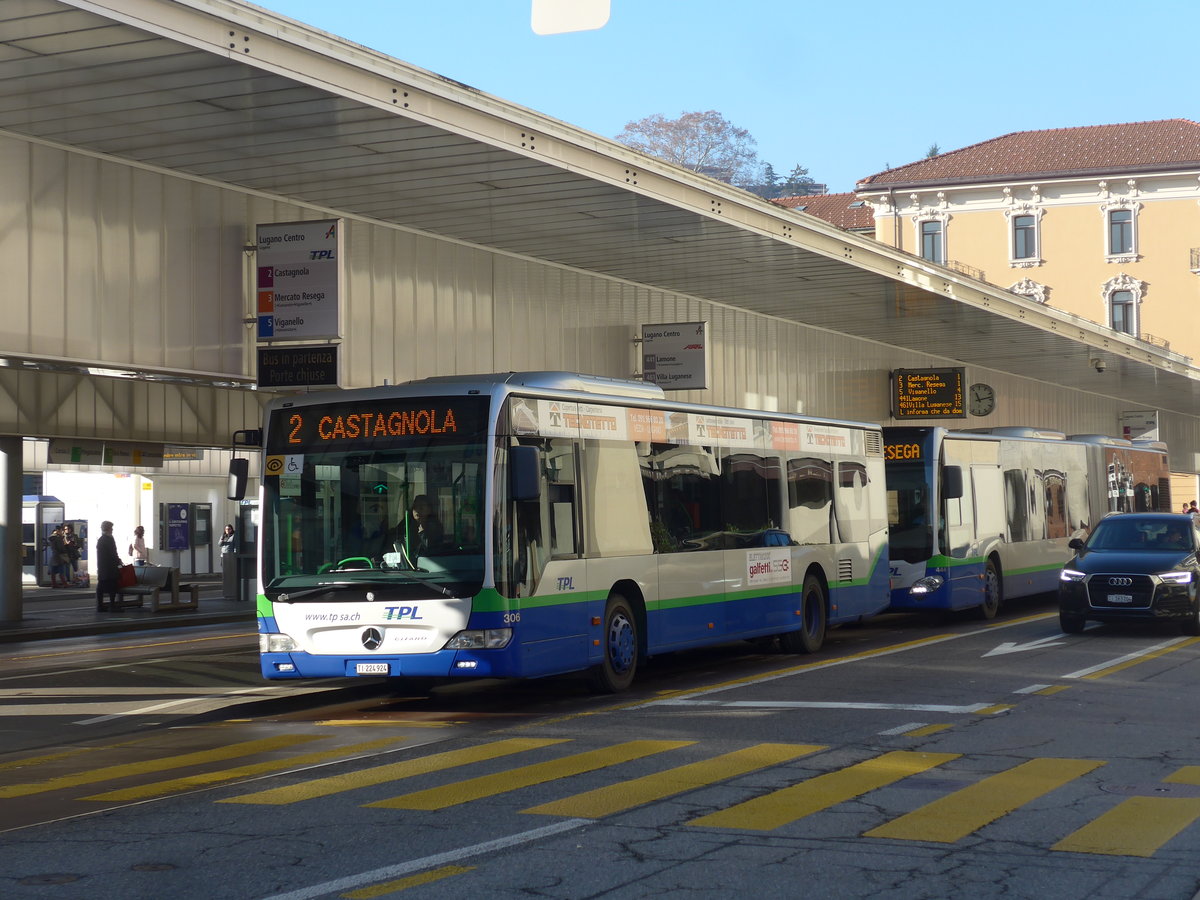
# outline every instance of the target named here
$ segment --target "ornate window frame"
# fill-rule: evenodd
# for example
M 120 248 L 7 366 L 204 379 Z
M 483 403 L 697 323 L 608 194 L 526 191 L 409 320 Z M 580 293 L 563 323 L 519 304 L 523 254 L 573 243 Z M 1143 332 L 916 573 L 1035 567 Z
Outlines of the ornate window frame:
M 948 248 L 948 224 L 952 216 L 947 210 L 933 207 L 924 207 L 910 217 L 913 224 L 914 244 L 918 256 L 936 264 L 945 265 L 950 258 Z M 926 222 L 936 222 L 940 223 L 941 261 L 928 260 L 923 254 L 924 245 L 922 227 Z
M 1106 326 L 1111 328 L 1112 319 L 1111 310 L 1111 300 L 1113 295 L 1121 290 L 1130 292 L 1132 299 L 1132 314 L 1131 321 L 1132 331 L 1128 332 L 1131 337 L 1139 338 L 1141 332 L 1140 315 L 1140 306 L 1148 287 L 1146 283 L 1125 273 L 1121 273 L 1106 281 L 1102 287 L 1103 309 L 1104 317 L 1102 321 Z
M 1011 268 L 1031 268 L 1038 267 L 1044 264 L 1042 256 L 1042 235 L 1041 220 L 1046 210 L 1031 203 L 1020 203 L 1004 210 L 1004 214 L 1009 223 L 1007 229 L 1008 235 L 1009 263 Z M 1033 257 L 1019 258 L 1015 256 L 1016 243 L 1015 236 L 1016 218 L 1023 216 L 1032 216 L 1034 220 L 1034 240 L 1036 251 Z
M 1008 290 L 1012 293 L 1029 299 L 1040 304 L 1046 304 L 1050 287 L 1027 277 L 1010 286 Z
M 1142 204 L 1136 200 L 1126 199 L 1104 202 L 1100 206 L 1103 232 L 1102 236 L 1106 263 L 1127 264 L 1135 262 L 1141 258 L 1139 252 L 1139 233 L 1138 224 L 1139 214 Z M 1110 243 L 1110 214 L 1118 210 L 1131 212 L 1131 247 L 1128 252 L 1114 253 Z

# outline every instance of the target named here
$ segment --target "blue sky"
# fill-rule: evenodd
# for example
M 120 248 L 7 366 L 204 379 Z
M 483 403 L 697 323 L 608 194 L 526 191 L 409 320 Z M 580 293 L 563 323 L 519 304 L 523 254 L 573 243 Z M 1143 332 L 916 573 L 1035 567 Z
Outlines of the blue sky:
M 530 29 L 530 0 L 259 0 L 258 5 L 611 139 L 629 122 L 657 112 L 671 118 L 687 111 L 714 109 L 756 137 L 759 157 L 783 175 L 798 163 L 832 191 L 851 191 L 856 179 L 921 158 L 935 142 L 944 152 L 1014 131 L 1175 118 L 1196 118 L 1195 3 L 1147 0 L 1142 3 L 1064 0 L 1027 4 L 973 2 L 928 4 L 788 0 L 613 0 L 610 23 L 596 31 L 539 37 Z

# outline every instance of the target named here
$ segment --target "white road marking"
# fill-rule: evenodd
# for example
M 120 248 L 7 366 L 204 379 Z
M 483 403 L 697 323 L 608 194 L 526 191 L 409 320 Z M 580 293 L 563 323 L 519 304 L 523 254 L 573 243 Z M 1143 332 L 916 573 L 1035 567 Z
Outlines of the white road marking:
M 266 900 L 306 900 L 355 889 L 373 883 L 393 880 L 401 876 L 426 869 L 434 869 L 464 859 L 531 842 L 593 824 L 593 820 L 574 818 L 529 831 L 373 870 L 266 898 Z
M 1101 670 L 1132 660 L 1139 658 L 1183 642 L 1190 638 L 1178 637 L 1108 661 L 1061 676 L 1070 679 L 1081 678 Z
M 955 714 L 970 714 L 994 706 L 993 702 L 964 705 L 904 704 L 894 703 L 864 702 L 786 701 L 739 701 L 691 700 L 682 698 L 660 700 L 657 705 L 676 706 L 695 706 L 731 708 L 785 709 L 887 710 L 898 710 Z

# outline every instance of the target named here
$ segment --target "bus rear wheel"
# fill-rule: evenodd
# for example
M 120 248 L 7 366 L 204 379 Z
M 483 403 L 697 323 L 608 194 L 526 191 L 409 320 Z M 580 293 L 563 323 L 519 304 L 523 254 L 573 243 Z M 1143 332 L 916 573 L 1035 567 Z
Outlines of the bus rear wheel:
M 636 621 L 629 602 L 622 596 L 615 593 L 609 596 L 604 613 L 602 642 L 604 653 L 603 662 L 591 670 L 591 678 L 594 689 L 604 693 L 617 693 L 628 689 L 632 683 L 636 673 L 638 657 L 638 638 Z
M 825 593 L 820 580 L 814 574 L 807 574 L 804 580 L 801 597 L 801 614 L 802 626 L 799 630 L 783 633 L 780 637 L 781 648 L 789 653 L 815 653 L 822 647 L 826 630 L 826 602 Z

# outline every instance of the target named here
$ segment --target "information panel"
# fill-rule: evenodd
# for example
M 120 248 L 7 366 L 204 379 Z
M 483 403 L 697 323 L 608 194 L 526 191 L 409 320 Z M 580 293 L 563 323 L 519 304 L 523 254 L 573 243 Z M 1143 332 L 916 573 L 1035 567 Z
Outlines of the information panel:
M 965 369 L 961 367 L 935 369 L 898 369 L 891 372 L 892 402 L 892 416 L 897 419 L 918 418 L 966 418 L 965 395 Z

